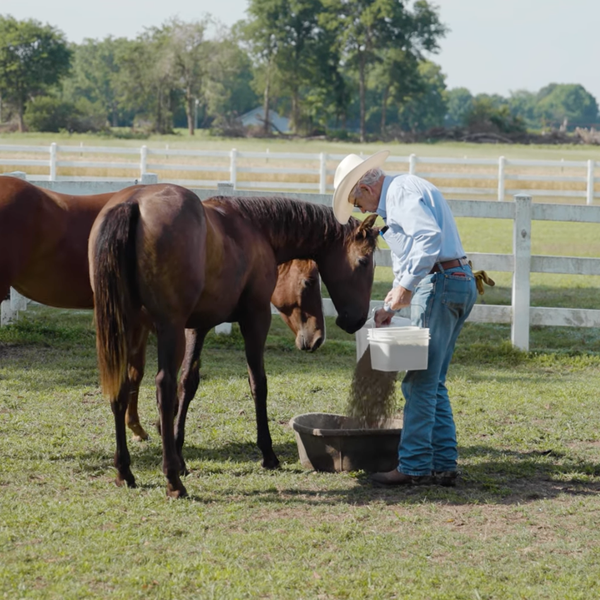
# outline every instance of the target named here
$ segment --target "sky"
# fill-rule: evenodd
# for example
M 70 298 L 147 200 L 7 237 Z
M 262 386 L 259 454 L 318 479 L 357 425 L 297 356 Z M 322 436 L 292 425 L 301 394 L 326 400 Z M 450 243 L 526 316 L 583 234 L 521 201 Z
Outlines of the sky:
M 506 96 L 512 91 L 523 89 L 534 92 L 550 83 L 580 83 L 600 102 L 600 31 L 600 0 L 436 0 L 441 20 L 451 29 L 440 44 L 440 52 L 429 57 L 443 68 L 448 88 L 465 87 L 473 93 L 495 93 Z M 245 17 L 248 0 L 144 0 L 104 0 L 100 2 L 87 2 L 80 0 L 0 0 L 0 14 L 12 16 L 20 20 L 32 18 L 54 26 L 63 32 L 69 41 L 80 43 L 84 38 L 102 39 L 108 36 L 134 38 L 147 27 L 159 26 L 172 16 L 186 21 L 199 20 L 206 12 L 228 26 Z

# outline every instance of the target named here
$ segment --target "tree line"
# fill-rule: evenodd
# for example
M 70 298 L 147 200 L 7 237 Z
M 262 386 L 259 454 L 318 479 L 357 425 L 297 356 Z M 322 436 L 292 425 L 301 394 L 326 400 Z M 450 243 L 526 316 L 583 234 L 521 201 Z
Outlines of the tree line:
M 289 118 L 292 132 L 299 135 L 325 134 L 340 140 L 356 134 L 360 139 L 397 137 L 401 132 L 423 132 L 438 128 L 466 128 L 507 133 L 539 129 L 590 127 L 600 122 L 597 100 L 579 84 L 549 84 L 537 92 L 518 90 L 506 96 L 482 94 L 474 95 L 466 88 L 447 89 L 445 74 L 432 59 L 448 29 L 441 21 L 437 7 L 426 0 L 250 0 L 246 18 L 227 29 L 208 15 L 189 23 L 175 17 L 138 35 L 133 39 L 108 37 L 102 40 L 86 39 L 80 44 L 70 43 L 59 29 L 47 24 L 0 15 L 0 123 L 12 120 L 19 130 L 107 131 L 112 127 L 128 127 L 143 132 L 169 133 L 176 127 L 186 127 L 192 136 L 197 126 L 228 135 L 242 134 L 239 117 L 260 104 L 266 117 L 257 134 L 270 132 L 269 114 L 275 110 Z

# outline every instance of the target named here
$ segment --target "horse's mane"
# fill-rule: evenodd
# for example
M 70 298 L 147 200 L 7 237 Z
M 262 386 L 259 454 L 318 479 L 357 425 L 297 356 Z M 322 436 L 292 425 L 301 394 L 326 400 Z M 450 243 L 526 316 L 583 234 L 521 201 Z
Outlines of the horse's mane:
M 351 217 L 347 224 L 341 225 L 334 216 L 333 210 L 329 207 L 299 200 L 282 197 L 243 197 L 219 196 L 210 199 L 233 207 L 248 220 L 252 222 L 262 229 L 276 245 L 285 244 L 292 236 L 297 240 L 299 234 L 303 243 L 317 247 L 328 241 L 345 243 L 351 239 L 358 224 L 357 220 Z

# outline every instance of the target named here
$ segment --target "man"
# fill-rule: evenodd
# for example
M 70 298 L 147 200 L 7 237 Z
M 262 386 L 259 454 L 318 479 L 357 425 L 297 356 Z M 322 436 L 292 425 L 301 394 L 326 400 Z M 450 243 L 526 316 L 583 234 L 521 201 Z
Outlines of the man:
M 372 482 L 384 485 L 407 485 L 437 483 L 447 486 L 455 486 L 457 477 L 457 446 L 455 425 L 445 380 L 457 337 L 474 304 L 477 295 L 475 280 L 466 258 L 454 219 L 446 201 L 434 185 L 414 175 L 386 176 L 381 168 L 390 152 L 382 151 L 364 160 L 352 153 L 340 163 L 335 173 L 333 207 L 337 220 L 346 223 L 354 208 L 381 215 L 388 227 L 383 236 L 391 249 L 394 277 L 393 289 L 386 295 L 384 307 L 375 313 L 376 326 L 389 325 L 395 311 L 410 305 L 412 325 L 430 329 L 427 370 L 407 371 L 402 384 L 402 391 L 405 398 L 403 428 L 399 449 L 399 463 L 396 470 L 371 475 Z

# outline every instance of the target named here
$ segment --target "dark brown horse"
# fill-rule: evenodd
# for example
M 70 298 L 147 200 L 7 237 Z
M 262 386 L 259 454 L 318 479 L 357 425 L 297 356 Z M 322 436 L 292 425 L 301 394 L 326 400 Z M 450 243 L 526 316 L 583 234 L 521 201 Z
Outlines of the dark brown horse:
M 257 443 L 263 455 L 263 467 L 276 468 L 279 463 L 272 446 L 267 417 L 267 382 L 263 362 L 264 346 L 271 319 L 269 300 L 276 284 L 277 265 L 298 257 L 314 259 L 338 313 L 337 325 L 352 334 L 367 320 L 374 268 L 373 257 L 378 235 L 374 214 L 361 223 L 352 218 L 346 226 L 339 225 L 330 208 L 288 199 L 241 198 L 219 197 L 201 203 L 191 191 L 175 185 L 158 185 L 118 192 L 101 213 L 93 227 L 89 243 L 90 274 L 95 296 L 98 360 L 103 391 L 108 395 L 115 419 L 117 483 L 135 486 L 125 434 L 125 416 L 130 391 L 126 371 L 146 314 L 156 329 L 158 349 L 157 400 L 159 409 L 163 451 L 163 471 L 167 479 L 167 495 L 177 497 L 187 494 L 179 475 L 186 470 L 182 454 L 187 409 L 192 395 L 185 394 L 174 421 L 179 366 L 192 373 L 188 367 L 198 362 L 205 335 L 214 326 L 225 321 L 238 322 L 244 339 L 251 391 L 256 405 Z M 195 389 L 197 382 L 182 378 L 182 388 Z
M 296 347 L 300 350 L 313 352 L 320 347 L 325 338 L 325 327 L 320 288 L 320 278 L 316 263 L 309 259 L 295 259 L 278 266 L 277 284 L 270 301 L 280 312 L 280 316 L 296 336 Z M 135 435 L 135 439 L 146 440 L 148 436 L 139 419 L 138 404 L 139 389 L 144 372 L 146 342 L 149 331 L 142 329 L 139 334 L 128 370 L 131 390 L 126 416 L 126 423 Z M 176 412 L 180 403 L 187 405 L 194 396 L 199 384 L 199 360 L 192 358 L 197 337 L 194 331 L 186 331 L 186 344 L 190 353 L 190 359 L 185 361 L 181 377 L 182 384 L 176 406 Z
M 88 238 L 95 218 L 115 193 L 78 196 L 57 193 L 40 188 L 18 178 L 2 176 L 0 180 L 0 299 L 5 298 L 11 286 L 28 298 L 50 306 L 65 308 L 93 309 L 93 295 L 89 279 L 88 252 Z M 299 349 L 313 351 L 321 345 L 325 335 L 318 271 L 314 261 L 298 261 L 280 265 L 277 287 L 271 300 L 296 337 L 296 344 Z M 137 411 L 137 395 L 144 369 L 146 332 L 140 335 L 137 352 L 132 352 L 129 373 L 131 380 L 130 408 L 127 414 L 127 424 L 137 437 L 144 439 L 148 437 L 140 423 Z M 138 190 L 144 186 L 133 186 Z

